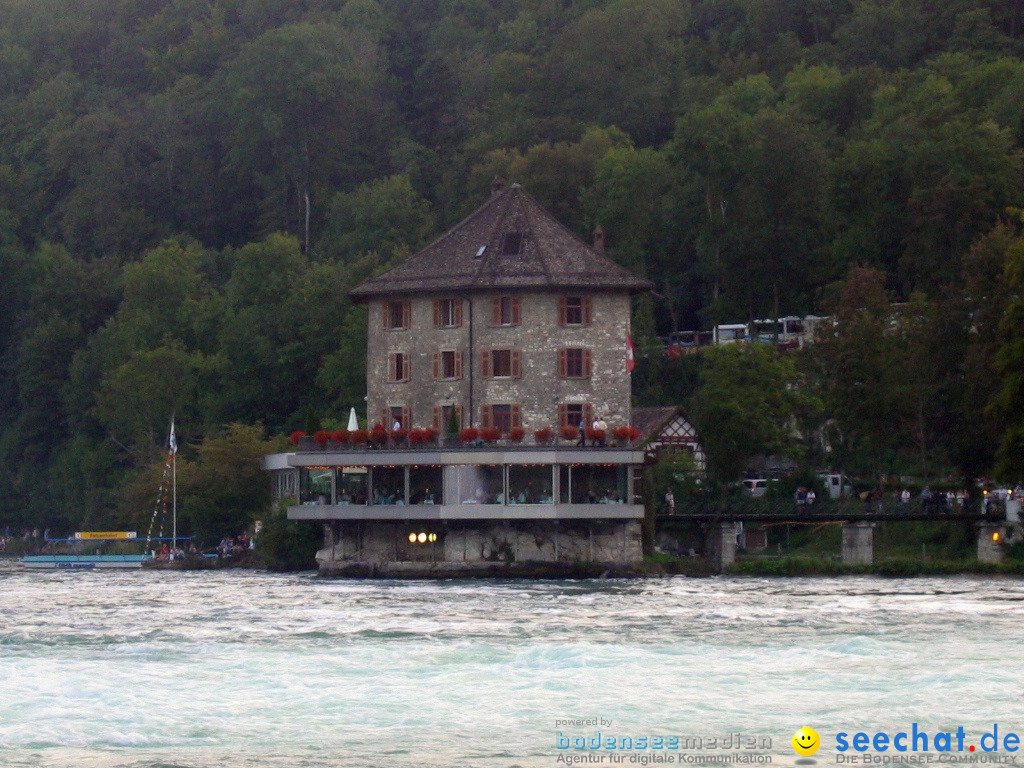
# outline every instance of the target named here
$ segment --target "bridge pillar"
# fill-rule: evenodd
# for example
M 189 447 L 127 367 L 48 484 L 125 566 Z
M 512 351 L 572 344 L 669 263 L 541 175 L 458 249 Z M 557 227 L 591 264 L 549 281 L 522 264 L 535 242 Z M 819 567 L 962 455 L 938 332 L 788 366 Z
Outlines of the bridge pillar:
M 843 523 L 842 530 L 842 561 L 844 565 L 870 565 L 873 561 L 873 533 L 874 523 L 863 521 Z
M 981 563 L 999 563 L 1003 561 L 1005 554 L 1002 544 L 1006 534 L 1006 528 L 1004 524 L 1000 523 L 983 522 L 978 525 L 977 558 Z
M 707 532 L 705 549 L 707 558 L 717 571 L 721 572 L 734 563 L 736 558 L 737 544 L 737 538 L 740 528 L 739 523 L 734 522 L 711 523 Z

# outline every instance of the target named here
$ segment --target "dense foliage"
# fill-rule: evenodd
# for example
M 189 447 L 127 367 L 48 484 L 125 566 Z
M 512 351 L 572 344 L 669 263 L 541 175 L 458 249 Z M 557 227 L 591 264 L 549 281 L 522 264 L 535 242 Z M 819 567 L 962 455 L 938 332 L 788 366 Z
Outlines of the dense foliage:
M 849 464 L 872 470 L 986 472 L 1006 431 L 998 465 L 1013 475 L 1022 472 L 1020 254 L 1020 222 L 1006 208 L 1021 203 L 1024 132 L 1024 6 L 1012 0 L 850 0 L 439 0 L 213 0 L 0 0 L 0 518 L 17 525 L 109 521 L 130 487 L 153 475 L 171 411 L 177 413 L 184 459 L 232 422 L 261 423 L 274 435 L 303 427 L 309 406 L 326 421 L 363 402 L 365 313 L 349 304 L 347 288 L 414 250 L 481 202 L 495 174 L 516 180 L 581 236 L 601 223 L 613 258 L 654 280 L 658 292 L 638 302 L 634 325 L 641 353 L 638 402 L 682 402 L 698 384 L 697 364 L 660 359 L 659 333 L 775 314 L 844 310 L 852 323 L 814 359 L 796 365 L 822 407 L 805 415 Z M 885 305 L 895 301 L 915 307 L 893 335 Z M 761 447 L 778 448 L 778 412 Z

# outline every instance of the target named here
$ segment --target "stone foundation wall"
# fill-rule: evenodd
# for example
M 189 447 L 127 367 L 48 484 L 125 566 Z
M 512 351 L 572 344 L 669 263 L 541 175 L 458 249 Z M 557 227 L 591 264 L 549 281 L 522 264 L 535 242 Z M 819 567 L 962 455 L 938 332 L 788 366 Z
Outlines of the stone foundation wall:
M 553 522 L 499 522 L 449 523 L 443 526 L 412 523 L 372 522 L 338 522 L 325 524 L 325 546 L 316 555 L 322 571 L 332 571 L 358 564 L 383 566 L 400 564 L 505 565 L 516 563 L 602 563 L 612 565 L 632 565 L 642 561 L 641 528 L 639 521 Z M 409 533 L 421 532 L 437 534 L 437 541 L 424 544 L 408 542 Z

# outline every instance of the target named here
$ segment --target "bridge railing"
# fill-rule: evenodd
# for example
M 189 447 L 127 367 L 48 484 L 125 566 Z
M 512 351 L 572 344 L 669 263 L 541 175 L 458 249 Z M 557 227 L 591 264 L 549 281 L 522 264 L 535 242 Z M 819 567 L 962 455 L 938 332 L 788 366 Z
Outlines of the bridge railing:
M 897 499 L 888 498 L 867 500 L 855 498 L 817 500 L 811 505 L 797 503 L 794 499 L 780 498 L 756 498 L 740 495 L 731 495 L 722 497 L 698 496 L 676 500 L 674 516 L 683 518 L 687 516 L 736 515 L 789 517 L 795 519 L 845 515 L 856 516 L 864 514 L 871 516 L 933 514 L 939 516 L 947 514 L 954 516 L 965 512 L 975 514 L 985 511 L 982 499 L 968 499 L 961 502 L 929 502 L 913 497 L 906 505 Z M 991 499 L 987 511 L 996 514 L 1005 513 L 1004 502 L 998 499 Z M 661 504 L 656 514 L 665 515 L 670 514 L 666 504 Z

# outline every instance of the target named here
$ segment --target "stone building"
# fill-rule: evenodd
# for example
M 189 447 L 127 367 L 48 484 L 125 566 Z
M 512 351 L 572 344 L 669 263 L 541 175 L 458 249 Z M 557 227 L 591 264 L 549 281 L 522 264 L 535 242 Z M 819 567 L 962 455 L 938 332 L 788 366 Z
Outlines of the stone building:
M 323 572 L 360 574 L 461 573 L 499 568 L 509 574 L 538 567 L 631 565 L 642 559 L 638 470 L 645 453 L 626 437 L 612 438 L 613 428 L 630 426 L 630 368 L 627 364 L 631 296 L 651 286 L 605 256 L 600 231 L 592 248 L 545 212 L 520 186 L 498 187 L 480 208 L 406 262 L 357 286 L 350 295 L 368 306 L 367 422 L 391 433 L 382 444 L 307 444 L 294 452 L 266 457 L 279 496 L 297 495 L 288 517 L 324 523 L 326 545 L 317 555 Z M 559 438 L 562 427 L 587 426 L 602 417 L 610 432 L 601 442 Z M 491 430 L 487 440 L 455 437 L 458 430 L 471 426 Z M 420 439 L 411 443 L 409 429 L 418 430 Z
M 460 426 L 538 429 L 590 422 L 601 415 L 609 425 L 630 423 L 630 375 L 625 364 L 632 294 L 649 289 L 650 285 L 604 256 L 600 233 L 596 249 L 583 242 L 538 205 L 517 183 L 506 189 L 497 189 L 483 206 L 429 246 L 399 266 L 364 282 L 350 293 L 355 300 L 366 303 L 369 310 L 367 385 L 369 419 L 389 428 L 395 423 L 446 430 L 453 408 Z

